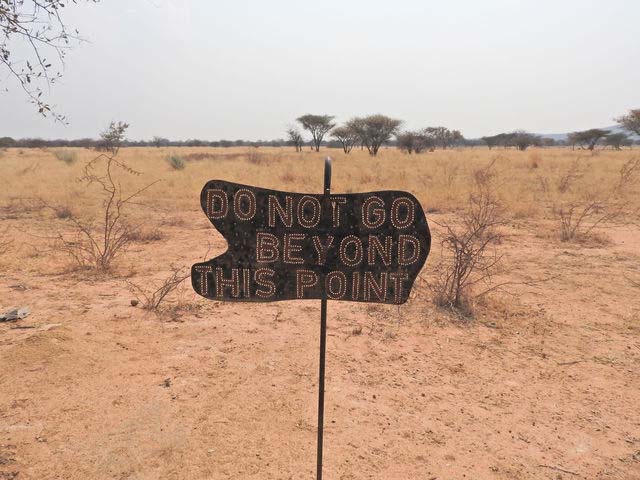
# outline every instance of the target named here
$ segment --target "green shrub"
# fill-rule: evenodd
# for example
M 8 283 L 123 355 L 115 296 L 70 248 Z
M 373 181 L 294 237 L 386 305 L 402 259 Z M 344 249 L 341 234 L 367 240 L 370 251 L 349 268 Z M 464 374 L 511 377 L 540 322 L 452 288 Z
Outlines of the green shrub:
M 182 156 L 175 154 L 171 154 L 166 157 L 166 160 L 169 164 L 174 170 L 182 170 L 185 168 L 186 164 Z
M 58 159 L 69 165 L 73 164 L 77 159 L 77 155 L 75 151 L 64 149 L 52 150 L 53 155 Z

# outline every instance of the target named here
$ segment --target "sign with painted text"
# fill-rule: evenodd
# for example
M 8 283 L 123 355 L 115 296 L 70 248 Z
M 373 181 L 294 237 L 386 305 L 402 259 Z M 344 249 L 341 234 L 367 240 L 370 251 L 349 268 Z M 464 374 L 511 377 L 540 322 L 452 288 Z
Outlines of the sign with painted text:
M 207 182 L 201 193 L 201 205 L 208 218 L 229 244 L 227 251 L 214 259 L 193 265 L 191 272 L 193 289 L 201 295 L 211 299 L 229 301 L 267 301 L 326 298 L 332 300 L 402 304 L 408 299 L 411 288 L 429 253 L 431 238 L 424 212 L 416 198 L 405 191 L 384 191 L 367 193 L 322 195 L 282 192 L 216 180 Z

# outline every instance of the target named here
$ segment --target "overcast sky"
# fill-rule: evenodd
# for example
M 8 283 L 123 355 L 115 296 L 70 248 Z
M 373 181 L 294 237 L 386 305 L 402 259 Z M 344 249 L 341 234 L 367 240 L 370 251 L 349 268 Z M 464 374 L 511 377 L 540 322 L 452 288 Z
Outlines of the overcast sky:
M 269 139 L 283 137 L 285 128 L 303 113 L 334 114 L 340 122 L 353 116 L 380 112 L 404 120 L 408 129 L 439 125 L 460 129 L 469 138 L 520 128 L 543 134 L 613 125 L 612 118 L 640 105 L 640 0 L 619 0 L 458 0 L 433 2 L 425 0 L 327 0 L 316 2 L 293 0 L 104 0 L 100 3 L 67 7 L 65 20 L 90 41 L 69 52 L 63 82 L 52 87 L 50 99 L 71 122 L 65 127 L 39 117 L 20 91 L 2 75 L 0 79 L 10 92 L 0 94 L 0 136 L 58 138 L 95 137 L 112 119 L 130 122 L 129 138 L 149 138 L 156 135 L 179 139 Z

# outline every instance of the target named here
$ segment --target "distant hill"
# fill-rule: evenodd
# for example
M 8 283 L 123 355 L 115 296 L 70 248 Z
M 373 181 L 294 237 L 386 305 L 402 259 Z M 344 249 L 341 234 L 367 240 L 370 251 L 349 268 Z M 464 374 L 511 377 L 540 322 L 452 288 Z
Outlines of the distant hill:
M 621 132 L 626 134 L 634 140 L 640 140 L 640 136 L 631 133 L 627 131 L 616 125 L 612 126 L 606 127 L 599 127 L 603 130 L 607 130 L 613 133 L 617 133 Z M 566 140 L 568 135 L 573 132 L 568 132 L 566 133 L 537 133 L 536 135 L 546 138 L 551 138 L 555 140 L 562 140 L 562 141 Z

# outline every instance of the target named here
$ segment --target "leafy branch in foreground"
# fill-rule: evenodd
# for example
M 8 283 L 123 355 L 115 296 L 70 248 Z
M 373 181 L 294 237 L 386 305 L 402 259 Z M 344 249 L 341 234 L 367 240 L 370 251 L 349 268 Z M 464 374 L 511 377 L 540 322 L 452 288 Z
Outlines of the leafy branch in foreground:
M 66 123 L 65 117 L 57 112 L 43 99 L 44 87 L 49 87 L 62 77 L 62 72 L 54 70 L 54 63 L 58 63 L 58 68 L 63 68 L 66 53 L 74 43 L 81 41 L 78 30 L 69 33 L 61 12 L 68 3 L 62 0 L 0 0 L 0 64 L 10 77 L 14 78 L 41 115 L 46 116 L 50 113 L 55 120 Z M 20 60 L 14 59 L 12 46 L 19 43 L 26 45 L 28 58 Z M 57 61 L 47 58 L 51 56 L 57 57 Z M 79 0 L 68 0 L 75 4 Z M 86 0 L 96 3 L 100 0 Z

